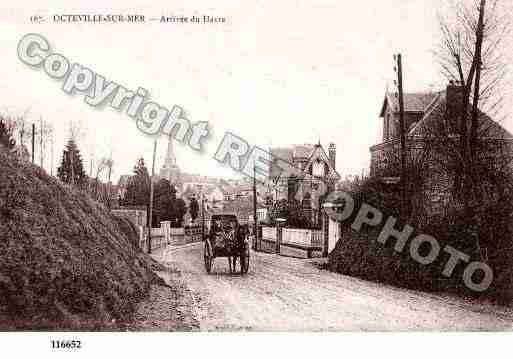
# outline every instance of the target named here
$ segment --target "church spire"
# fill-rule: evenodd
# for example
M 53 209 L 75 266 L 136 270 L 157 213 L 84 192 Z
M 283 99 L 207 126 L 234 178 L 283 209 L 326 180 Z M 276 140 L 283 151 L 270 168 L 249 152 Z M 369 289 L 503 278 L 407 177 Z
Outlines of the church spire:
M 176 158 L 174 153 L 174 149 L 172 136 L 169 136 L 167 151 L 166 155 L 165 162 L 164 166 L 171 167 L 169 168 L 177 166 L 176 162 Z
M 174 151 L 173 140 L 172 136 L 169 136 L 167 150 L 166 155 L 163 166 L 160 171 L 160 177 L 169 181 L 174 185 L 179 180 L 180 174 L 180 170 L 177 164 L 175 153 Z

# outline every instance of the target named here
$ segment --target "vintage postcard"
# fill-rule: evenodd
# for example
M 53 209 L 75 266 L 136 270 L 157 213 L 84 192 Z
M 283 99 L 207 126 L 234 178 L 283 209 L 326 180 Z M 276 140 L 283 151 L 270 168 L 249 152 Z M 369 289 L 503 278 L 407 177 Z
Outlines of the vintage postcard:
M 442 0 L 198 1 L 54 1 L 50 4 L 33 1 L 4 2 L 1 6 L 0 149 L 0 331 L 7 335 L 37 331 L 49 334 L 48 348 L 54 352 L 80 352 L 84 345 L 81 335 L 59 335 L 51 333 L 125 333 L 134 341 L 143 333 L 188 333 L 199 340 L 205 332 L 241 333 L 440 332 L 510 332 L 513 328 L 513 41 L 513 3 L 508 0 Z

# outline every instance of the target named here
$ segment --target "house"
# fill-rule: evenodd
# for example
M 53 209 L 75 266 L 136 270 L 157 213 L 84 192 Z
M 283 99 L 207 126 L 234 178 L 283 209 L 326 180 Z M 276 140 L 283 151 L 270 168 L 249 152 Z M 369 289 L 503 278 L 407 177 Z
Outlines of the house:
M 423 162 L 429 169 L 429 176 L 425 176 L 418 191 L 423 193 L 422 197 L 429 212 L 437 213 L 454 201 L 449 192 L 450 187 L 454 185 L 455 178 L 453 174 L 436 164 L 442 161 L 439 151 L 435 153 L 428 144 L 432 144 L 434 140 L 443 141 L 440 147 L 446 152 L 451 150 L 450 144 L 459 142 L 459 110 L 462 106 L 463 87 L 451 83 L 443 91 L 427 93 L 410 93 L 404 94 L 404 115 L 406 135 L 406 157 L 408 165 Z M 397 183 L 400 179 L 400 167 L 397 162 L 400 157 L 399 103 L 397 94 L 386 92 L 380 114 L 383 130 L 381 143 L 375 145 L 370 148 L 371 156 L 370 173 L 372 177 L 379 178 L 385 183 L 390 184 Z M 491 163 L 506 151 L 510 154 L 513 147 L 513 136 L 497 122 L 493 120 L 486 114 L 480 111 L 478 121 L 478 138 L 480 142 L 487 145 L 481 147 L 487 149 L 480 152 L 478 156 L 485 156 Z
M 178 197 L 189 197 L 192 192 L 198 195 L 204 188 L 215 185 L 220 181 L 218 178 L 196 174 L 191 174 L 183 171 L 178 164 L 174 148 L 174 139 L 169 135 L 168 143 L 163 165 L 158 175 L 156 175 L 157 179 L 166 179 L 176 188 Z
M 253 187 L 252 185 L 242 184 L 244 185 L 240 185 L 233 188 L 234 193 L 236 198 L 241 199 L 251 199 L 253 195 Z
M 249 218 L 253 218 L 254 210 L 254 205 L 252 201 L 246 199 L 236 198 L 235 200 L 224 203 L 223 208 L 223 212 L 228 213 L 235 214 L 239 221 L 246 223 Z M 258 215 L 258 208 L 263 208 L 262 204 L 257 203 L 257 217 Z
M 336 148 L 335 144 L 331 143 L 328 149 L 328 155 L 320 143 L 313 145 L 314 144 L 293 145 L 289 147 L 275 148 L 271 149 L 272 160 L 269 173 L 269 181 L 275 185 L 271 190 L 270 195 L 274 203 L 281 200 L 285 200 L 289 202 L 298 201 L 312 213 L 313 222 L 317 224 L 322 202 L 323 190 L 331 191 L 335 189 L 335 185 L 341 178 L 336 169 Z M 291 176 L 284 173 L 277 163 L 277 159 L 286 161 L 299 170 L 305 176 Z M 321 182 L 325 185 L 320 187 Z
M 268 208 L 264 206 L 260 205 L 257 208 L 257 220 L 261 222 L 265 221 L 267 220 L 268 212 Z
M 226 202 L 234 201 L 235 200 L 237 196 L 236 197 L 237 192 L 236 191 L 235 186 L 229 185 L 225 186 L 222 187 L 222 188 L 224 200 Z

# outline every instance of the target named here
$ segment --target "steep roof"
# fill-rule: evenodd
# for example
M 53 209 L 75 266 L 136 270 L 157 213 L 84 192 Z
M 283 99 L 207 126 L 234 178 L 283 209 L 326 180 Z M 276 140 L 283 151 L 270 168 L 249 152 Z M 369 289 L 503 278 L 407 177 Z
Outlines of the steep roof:
M 270 168 L 270 177 L 273 178 L 277 177 L 281 174 L 282 170 L 278 165 L 278 160 L 286 161 L 293 165 L 295 158 L 299 158 L 308 159 L 314 151 L 315 146 L 310 144 L 304 144 L 302 145 L 293 145 L 289 147 L 282 147 L 274 148 L 270 149 L 272 160 Z
M 315 149 L 316 145 L 310 144 L 296 144 L 289 147 L 283 147 L 273 148 L 270 150 L 272 157 L 277 157 L 281 159 L 286 161 L 293 162 L 293 160 L 298 158 L 307 159 L 309 158 Z
M 296 162 L 294 160 L 301 159 L 311 163 L 312 156 L 320 149 L 320 155 L 325 161 L 329 163 L 329 158 L 323 148 L 320 144 L 315 145 L 311 144 L 305 144 L 301 145 L 293 145 L 289 147 L 273 148 L 270 150 L 272 157 L 269 174 L 269 178 L 279 178 L 283 170 L 278 164 L 279 160 L 286 161 L 292 165 Z M 340 178 L 340 175 L 336 171 L 336 169 L 332 169 L 331 175 L 336 178 Z
M 292 157 L 295 158 L 303 158 L 308 159 L 311 155 L 315 148 L 315 145 L 309 144 L 305 144 L 301 145 L 295 145 L 291 148 L 292 152 Z
M 452 131 L 456 132 L 457 122 L 453 121 L 448 124 L 444 124 L 441 122 L 445 118 L 445 114 L 447 106 L 447 99 L 446 90 L 440 93 L 435 102 L 428 107 L 422 119 L 413 125 L 408 132 L 408 136 L 423 137 L 427 132 L 436 128 L 440 129 L 443 126 L 450 127 Z M 492 119 L 486 114 L 480 111 L 478 132 L 482 138 L 499 139 L 513 139 L 513 135 L 497 122 Z M 473 105 L 469 105 L 469 114 Z M 449 129 L 445 129 L 446 132 Z
M 424 112 L 426 108 L 439 94 L 438 92 L 433 92 L 429 93 L 404 93 L 404 108 L 405 112 Z M 399 112 L 399 105 L 398 92 L 391 93 L 387 92 L 384 99 L 380 114 L 380 117 L 384 117 L 387 106 L 390 106 L 394 112 Z

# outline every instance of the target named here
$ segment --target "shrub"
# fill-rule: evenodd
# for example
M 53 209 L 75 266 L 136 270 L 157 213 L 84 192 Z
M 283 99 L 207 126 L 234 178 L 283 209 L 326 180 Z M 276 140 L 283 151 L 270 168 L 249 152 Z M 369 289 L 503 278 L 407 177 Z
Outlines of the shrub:
M 13 329 L 94 329 L 111 327 L 113 322 L 126 319 L 136 304 L 147 294 L 150 285 L 155 279 L 149 260 L 135 245 L 134 230 L 127 222 L 113 217 L 107 209 L 84 193 L 49 176 L 39 167 L 17 161 L 13 156 L 0 152 L 0 242 L 0 330 Z
M 350 227 L 358 210 L 354 211 L 353 216 L 343 223 L 343 234 L 329 258 L 329 266 L 331 270 L 366 279 L 419 290 L 451 292 L 466 296 L 480 296 L 492 299 L 503 304 L 511 303 L 513 296 L 513 201 L 509 198 L 501 198 L 475 209 L 469 219 L 468 211 L 458 210 L 447 212 L 445 216 L 431 216 L 415 223 L 408 222 L 411 218 L 401 217 L 398 209 L 400 201 L 399 192 L 391 186 L 384 187 L 375 180 L 371 179 L 364 183 L 353 194 L 356 210 L 364 202 L 378 208 L 384 215 L 383 225 L 389 215 L 399 218 L 395 228 L 401 229 L 407 223 L 415 227 L 415 232 L 410 236 L 410 240 L 420 233 L 428 234 L 435 237 L 442 248 L 448 244 L 471 257 L 470 261 L 484 261 L 494 270 L 494 280 L 489 289 L 482 293 L 472 292 L 464 286 L 462 278 L 464 266 L 458 265 L 450 278 L 442 277 L 442 272 L 449 255 L 441 254 L 433 264 L 423 266 L 410 258 L 408 242 L 402 253 L 397 253 L 393 247 L 396 241 L 390 240 L 384 245 L 376 241 L 382 226 L 376 228 L 364 226 L 360 232 L 353 231 Z

